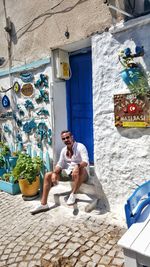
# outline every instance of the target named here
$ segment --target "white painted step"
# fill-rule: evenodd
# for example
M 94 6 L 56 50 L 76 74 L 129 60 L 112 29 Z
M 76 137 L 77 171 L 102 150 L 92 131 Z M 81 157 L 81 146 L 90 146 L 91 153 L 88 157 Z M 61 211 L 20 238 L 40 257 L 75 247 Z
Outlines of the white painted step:
M 83 183 L 80 187 L 80 188 L 77 194 L 77 203 L 79 208 L 87 212 L 89 212 L 96 208 L 97 205 L 100 200 L 101 196 L 100 197 L 101 193 L 97 194 L 96 190 L 94 185 Z M 54 201 L 57 206 L 61 205 L 65 205 L 66 207 L 67 195 L 68 197 L 70 193 L 72 188 L 71 186 L 71 182 L 67 181 L 63 182 L 61 181 L 55 186 L 51 188 L 50 192 L 50 196 L 52 196 L 54 197 Z

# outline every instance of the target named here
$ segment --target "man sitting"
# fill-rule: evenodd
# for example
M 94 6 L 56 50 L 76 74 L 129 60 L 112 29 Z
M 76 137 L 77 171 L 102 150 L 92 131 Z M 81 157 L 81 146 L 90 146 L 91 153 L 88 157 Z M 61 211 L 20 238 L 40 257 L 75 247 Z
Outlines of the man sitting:
M 66 176 L 73 180 L 73 186 L 72 191 L 67 201 L 68 206 L 69 205 L 73 205 L 75 203 L 76 199 L 76 193 L 82 183 L 86 181 L 88 178 L 88 168 L 89 162 L 88 153 L 86 147 L 82 144 L 75 141 L 71 132 L 67 130 L 61 132 L 61 138 L 65 145 L 66 145 L 61 151 L 59 160 L 55 167 L 53 172 L 50 172 L 46 173 L 44 178 L 43 193 L 41 201 L 41 203 L 36 207 L 30 211 L 33 214 L 49 210 L 49 207 L 47 203 L 48 195 L 51 187 L 57 184 L 61 177 Z

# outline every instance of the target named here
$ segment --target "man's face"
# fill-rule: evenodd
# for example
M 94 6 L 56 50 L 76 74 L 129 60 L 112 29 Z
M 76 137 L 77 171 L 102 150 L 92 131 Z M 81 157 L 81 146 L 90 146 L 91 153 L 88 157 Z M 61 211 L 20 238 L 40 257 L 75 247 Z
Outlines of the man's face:
M 63 133 L 61 136 L 62 140 L 65 144 L 66 145 L 72 145 L 73 143 L 73 139 L 72 135 L 69 134 L 71 133 L 66 132 L 68 133 Z

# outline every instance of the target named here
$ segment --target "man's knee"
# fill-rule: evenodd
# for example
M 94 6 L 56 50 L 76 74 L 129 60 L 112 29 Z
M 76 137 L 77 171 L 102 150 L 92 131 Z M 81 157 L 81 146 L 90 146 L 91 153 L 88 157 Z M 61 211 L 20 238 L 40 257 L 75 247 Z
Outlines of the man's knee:
M 81 178 L 82 182 L 86 182 L 88 179 L 88 174 L 86 169 L 84 168 L 82 169 Z
M 44 176 L 45 181 L 51 181 L 52 172 L 48 172 L 45 174 L 45 178 Z
M 80 175 L 76 175 L 72 174 L 72 179 L 74 182 L 78 182 L 82 181 L 82 175 L 78 174 Z

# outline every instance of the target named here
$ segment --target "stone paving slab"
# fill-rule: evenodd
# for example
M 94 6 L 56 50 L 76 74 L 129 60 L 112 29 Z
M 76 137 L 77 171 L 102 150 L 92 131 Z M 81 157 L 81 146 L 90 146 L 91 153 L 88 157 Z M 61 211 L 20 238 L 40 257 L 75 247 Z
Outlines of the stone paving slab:
M 31 215 L 29 211 L 39 200 L 29 201 L 24 201 L 21 195 L 17 195 L 13 196 L 3 192 L 0 192 L 0 267 L 33 267 L 96 267 L 124 267 L 124 257 L 121 249 L 117 244 L 118 241 L 125 231 L 126 231 L 124 222 L 120 225 L 117 221 L 114 215 L 109 212 L 105 214 L 87 213 L 80 211 L 76 214 L 74 214 L 74 210 L 70 207 L 59 206 L 47 212 Z

